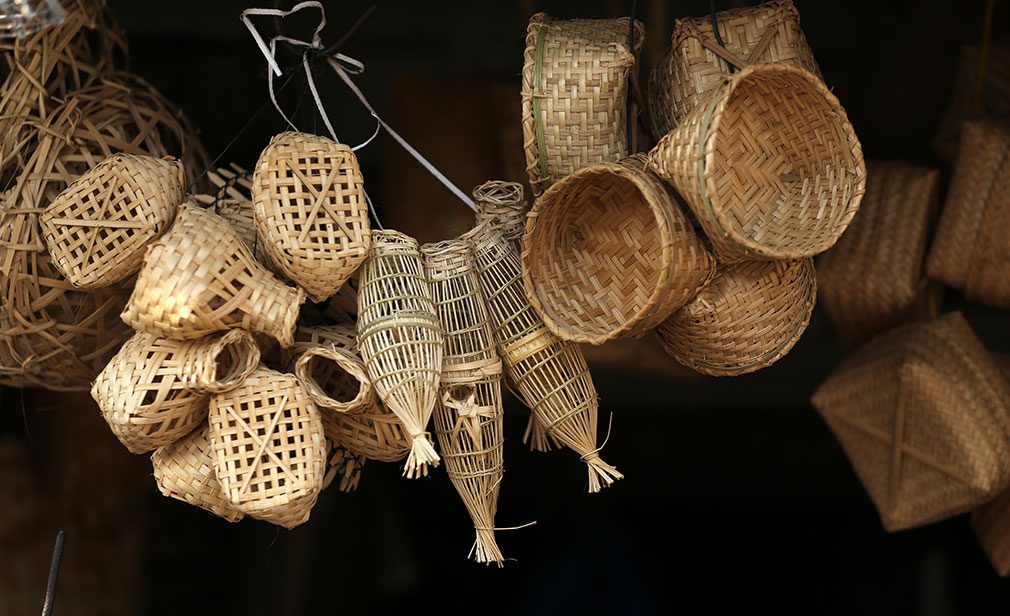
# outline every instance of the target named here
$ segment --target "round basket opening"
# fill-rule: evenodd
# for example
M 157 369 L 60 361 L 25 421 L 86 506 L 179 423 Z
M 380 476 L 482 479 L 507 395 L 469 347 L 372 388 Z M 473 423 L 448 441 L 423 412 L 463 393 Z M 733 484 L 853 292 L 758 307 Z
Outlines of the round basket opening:
M 354 402 L 366 391 L 366 385 L 349 373 L 333 358 L 324 354 L 314 354 L 309 358 L 306 374 L 312 379 L 323 395 L 336 403 L 347 404 Z
M 223 343 L 220 351 L 214 359 L 215 363 L 214 382 L 216 386 L 227 388 L 241 380 L 256 366 L 252 362 L 258 362 L 259 353 L 255 346 L 255 341 L 250 337 L 244 335 Z

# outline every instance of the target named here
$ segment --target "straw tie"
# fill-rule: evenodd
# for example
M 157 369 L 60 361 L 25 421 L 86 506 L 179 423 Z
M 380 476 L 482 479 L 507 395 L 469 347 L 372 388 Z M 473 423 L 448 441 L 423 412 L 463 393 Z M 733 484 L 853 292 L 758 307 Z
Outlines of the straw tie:
M 476 401 L 477 390 L 473 384 L 463 384 L 447 390 L 443 393 L 442 400 L 444 406 L 457 410 L 457 419 L 450 436 L 453 440 L 457 437 L 462 427 L 466 428 L 477 449 L 483 449 L 483 444 L 480 420 L 484 418 L 494 418 L 497 410 L 491 406 L 478 405 Z M 459 396 L 465 391 L 464 397 Z

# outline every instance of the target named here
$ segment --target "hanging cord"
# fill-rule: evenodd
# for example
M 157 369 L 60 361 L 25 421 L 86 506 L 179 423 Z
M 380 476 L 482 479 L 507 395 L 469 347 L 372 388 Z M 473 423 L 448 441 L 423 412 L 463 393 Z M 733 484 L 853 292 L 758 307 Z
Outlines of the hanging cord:
M 984 114 L 983 97 L 983 91 L 987 60 L 991 42 L 991 32 L 994 12 L 995 0 L 988 0 L 984 20 L 983 35 L 976 81 L 975 88 L 975 103 L 976 111 L 980 114 Z
M 635 118 L 632 117 L 632 88 L 629 83 L 626 106 L 628 116 L 627 119 L 627 145 L 629 153 L 634 154 L 635 132 Z M 632 0 L 629 21 L 629 51 L 634 56 L 635 43 L 636 39 L 635 34 L 635 23 L 637 8 L 637 0 Z M 637 58 L 633 65 L 632 71 L 637 73 L 639 69 Z M 634 115 L 637 117 L 637 109 Z
M 717 42 L 721 47 L 725 48 L 725 45 L 718 28 L 718 21 L 716 7 L 716 0 L 710 0 L 710 16 L 711 24 L 714 36 Z M 724 60 L 725 61 L 730 75 L 736 72 L 736 68 L 729 62 Z
M 51 616 L 55 603 L 56 593 L 58 581 L 64 550 L 66 534 L 65 530 L 60 530 L 57 534 L 53 551 L 42 612 L 42 616 Z

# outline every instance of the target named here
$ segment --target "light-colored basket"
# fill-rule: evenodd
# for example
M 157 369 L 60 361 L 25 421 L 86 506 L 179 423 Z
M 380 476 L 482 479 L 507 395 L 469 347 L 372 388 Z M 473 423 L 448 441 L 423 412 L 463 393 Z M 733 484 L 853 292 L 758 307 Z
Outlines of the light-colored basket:
M 753 261 L 722 266 L 710 284 L 690 302 L 659 326 L 655 332 L 667 353 L 680 363 L 701 373 L 716 376 L 733 376 L 753 372 L 772 365 L 788 353 L 801 336 L 809 322 L 816 299 L 816 279 L 812 260 L 796 261 Z
M 617 163 L 605 163 L 581 169 L 554 184 L 538 199 L 530 212 L 522 247 L 523 283 L 529 299 L 549 329 L 561 339 L 597 345 L 619 338 L 640 336 L 660 323 L 697 294 L 715 272 L 715 262 L 666 185 L 645 167 L 643 157 L 634 156 Z
M 476 214 L 476 221 L 478 225 L 485 223 L 497 225 L 506 239 L 513 241 L 519 241 L 525 231 L 527 214 L 529 210 L 529 204 L 524 198 L 524 189 L 521 183 L 491 180 L 473 189 L 472 195 L 477 209 Z
M 209 428 L 205 423 L 186 436 L 173 443 L 157 449 L 152 455 L 153 472 L 159 491 L 165 496 L 179 500 L 204 509 L 231 522 L 236 522 L 244 517 L 244 513 L 236 509 L 224 496 L 213 469 L 213 456 L 208 434 Z
M 317 339 L 310 343 L 296 343 L 292 354 L 296 356 L 295 373 L 322 413 L 359 413 L 375 407 L 375 393 L 362 361 L 359 357 L 334 344 L 325 342 L 327 328 L 302 328 L 298 332 L 297 337 L 306 336 Z
M 275 136 L 261 154 L 254 173 L 252 191 L 257 229 L 266 251 L 286 276 L 300 285 L 314 302 L 321 302 L 333 295 L 355 271 L 365 258 L 370 245 L 370 226 L 363 181 L 357 159 L 350 147 L 322 137 L 302 133 L 286 132 Z
M 536 13 L 529 22 L 522 75 L 522 122 L 528 175 L 534 194 L 538 195 L 552 183 L 584 166 L 620 160 L 629 154 L 627 117 L 629 80 L 644 38 L 644 27 L 636 20 L 632 45 L 632 29 L 628 18 L 601 20 L 555 20 L 542 13 Z
M 964 512 L 987 502 L 1005 488 L 1010 478 L 1010 419 L 1007 414 L 1010 387 L 961 314 L 955 312 L 926 323 L 903 326 L 877 337 L 851 355 L 815 392 L 812 402 L 841 443 L 856 472 L 878 510 L 885 530 L 896 531 L 932 523 Z
M 858 209 L 863 194 L 866 174 L 861 147 L 840 103 L 817 76 L 803 69 L 784 65 L 753 65 L 727 78 L 671 132 L 659 141 L 648 157 L 656 172 L 673 184 L 694 212 L 721 260 L 796 259 L 810 257 L 830 248 L 844 231 Z

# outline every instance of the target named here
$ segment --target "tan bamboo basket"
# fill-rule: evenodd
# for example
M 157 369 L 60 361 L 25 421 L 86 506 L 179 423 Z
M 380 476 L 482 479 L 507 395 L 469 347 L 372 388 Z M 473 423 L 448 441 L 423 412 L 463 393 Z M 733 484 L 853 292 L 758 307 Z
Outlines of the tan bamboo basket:
M 226 221 L 207 210 L 188 203 L 182 206 L 172 229 L 149 248 L 134 290 L 122 315 L 123 320 L 138 330 L 173 339 L 195 339 L 222 330 L 238 328 L 270 335 L 284 347 L 291 346 L 299 309 L 306 296 L 301 289 L 286 286 L 255 261 L 248 249 Z
M 903 326 L 877 337 L 853 353 L 815 392 L 812 402 L 841 443 L 856 472 L 878 510 L 885 530 L 896 531 L 932 523 L 964 512 L 985 503 L 1002 491 L 1010 480 L 1010 419 L 1007 414 L 1010 389 L 994 362 L 959 312 L 924 323 Z
M 547 435 L 576 452 L 588 468 L 588 492 L 595 493 L 624 476 L 615 469 L 600 458 L 601 446 L 597 445 L 598 396 L 582 352 L 576 344 L 561 340 L 551 333 L 531 304 L 522 286 L 520 257 L 514 246 L 494 226 L 482 225 L 465 234 L 473 249 L 481 290 L 484 296 L 496 346 L 508 375 L 524 402 L 536 416 Z
M 640 22 L 635 21 L 633 45 L 631 25 L 628 18 L 601 20 L 556 20 L 538 12 L 529 20 L 522 76 L 522 122 L 527 169 L 534 194 L 538 195 L 552 183 L 584 166 L 620 160 L 629 154 L 627 117 L 629 81 L 644 38 L 644 28 Z
M 260 366 L 237 388 L 211 396 L 209 420 L 215 472 L 224 494 L 234 507 L 248 515 L 290 529 L 307 521 L 321 489 L 327 460 L 325 436 L 318 411 L 296 377 Z
M 434 412 L 434 423 L 447 474 L 467 509 L 475 527 L 476 537 L 472 554 L 477 562 L 502 565 L 504 560 L 494 535 L 498 497 L 504 469 L 503 407 L 501 386 L 502 362 L 497 353 L 471 247 L 466 240 L 456 239 L 422 246 L 421 250 L 436 310 L 445 335 L 440 393 Z
M 373 408 L 375 404 L 375 393 L 362 361 L 356 356 L 333 345 L 321 344 L 300 352 L 295 363 L 295 373 L 315 403 L 323 412 L 342 413 L 357 413 Z
M 753 261 L 722 266 L 710 284 L 690 302 L 661 324 L 655 332 L 667 353 L 683 365 L 701 373 L 713 376 L 734 376 L 753 372 L 770 366 L 786 355 L 799 339 L 808 325 L 816 299 L 816 279 L 812 260 L 795 261 Z
M 375 389 L 384 404 L 396 414 L 413 443 L 404 468 L 405 477 L 413 478 L 426 475 L 428 466 L 437 466 L 440 459 L 433 447 L 426 429 L 438 396 L 444 337 L 435 309 L 416 240 L 397 231 L 387 230 L 372 233 L 372 247 L 361 269 L 358 301 L 357 344 Z
M 983 120 L 966 123 L 962 131 L 960 152 L 926 264 L 928 275 L 954 288 L 962 289 L 968 299 L 1005 309 L 1010 308 L 1010 251 L 1005 238 L 1010 231 L 1010 208 L 1005 207 L 1010 194 L 1010 126 L 1002 122 Z
M 981 46 L 977 44 L 961 47 L 958 65 L 951 92 L 951 100 L 933 142 L 934 150 L 948 162 L 953 163 L 957 157 L 963 125 L 968 121 L 978 120 L 984 117 L 1005 117 L 1010 114 L 1010 46 L 994 42 L 986 50 L 983 63 Z M 982 66 L 985 70 L 979 75 Z
M 350 147 L 322 137 L 301 133 L 286 132 L 275 136 L 261 154 L 254 173 L 252 188 L 256 225 L 266 251 L 286 276 L 300 285 L 314 302 L 321 302 L 335 294 L 366 257 L 370 244 L 370 225 L 362 178 L 357 159 Z
M 715 272 L 715 261 L 695 233 L 690 222 L 664 184 L 645 167 L 644 157 L 634 156 L 617 163 L 606 163 L 583 168 L 554 184 L 536 202 L 529 216 L 522 245 L 523 285 L 532 304 L 550 330 L 561 339 L 597 345 L 622 337 L 639 337 L 660 323 L 697 294 Z
M 74 286 L 80 288 L 106 287 L 123 279 L 139 270 L 148 245 L 163 234 L 174 219 L 176 208 L 182 203 L 184 188 L 184 173 L 180 162 L 171 158 L 118 154 L 103 161 L 79 177 L 48 206 L 39 219 L 43 234 L 53 263 Z
M 915 306 L 926 289 L 924 265 L 927 240 L 931 224 L 939 205 L 939 174 L 937 170 L 898 162 L 870 162 L 868 166 L 867 188 L 859 212 L 835 246 L 820 256 L 817 263 L 817 278 L 821 302 L 844 343 L 850 344 L 863 341 L 913 316 Z
M 518 242 L 521 238 L 525 231 L 527 214 L 529 210 L 529 204 L 524 198 L 524 189 L 521 183 L 491 180 L 473 189 L 472 195 L 477 209 L 476 214 L 476 224 L 488 223 L 498 225 L 506 239 Z
M 342 492 L 353 492 L 358 488 L 366 458 L 360 455 L 352 453 L 341 445 L 330 442 L 330 453 L 327 472 L 323 482 L 323 489 L 328 488 L 334 481 L 338 480 L 338 489 Z
M 863 194 L 866 174 L 861 147 L 838 100 L 812 72 L 786 65 L 754 65 L 724 79 L 721 84 L 649 153 L 653 169 L 674 185 L 704 229 L 721 261 L 736 261 L 754 259 L 797 259 L 810 257 L 830 248 L 844 231 L 858 209 Z
M 236 522 L 243 518 L 245 514 L 235 508 L 224 496 L 215 474 L 208 426 L 203 424 L 188 435 L 175 442 L 157 449 L 152 455 L 153 472 L 159 490 L 164 496 L 176 499 L 204 509 L 230 522 Z
M 791 0 L 776 0 L 751 7 L 722 11 L 700 18 L 675 19 L 670 48 L 662 55 L 651 73 L 648 89 L 648 104 L 653 136 L 657 141 L 682 122 L 686 116 L 720 86 L 724 78 L 732 72 L 754 64 L 784 64 L 805 69 L 820 77 L 820 71 L 800 26 L 799 15 Z M 718 25 L 721 44 L 713 32 L 713 18 Z

